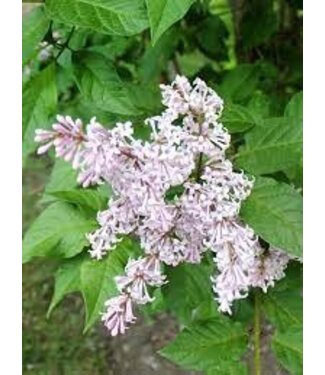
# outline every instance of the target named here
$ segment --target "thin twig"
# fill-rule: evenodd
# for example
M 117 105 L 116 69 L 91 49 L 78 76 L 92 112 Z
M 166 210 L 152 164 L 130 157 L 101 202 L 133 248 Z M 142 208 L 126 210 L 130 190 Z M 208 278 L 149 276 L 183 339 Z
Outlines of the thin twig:
M 198 182 L 200 181 L 202 166 L 203 153 L 201 152 L 198 157 L 198 159 L 196 169 L 196 181 Z
M 74 25 L 71 30 L 65 43 L 63 45 L 62 43 L 62 48 L 59 52 L 57 56 L 56 55 L 55 59 L 57 62 L 59 58 L 63 52 L 66 48 L 70 49 L 69 47 L 69 43 L 72 37 L 75 30 L 75 29 Z
M 260 304 L 259 293 L 255 291 L 254 302 L 254 370 L 255 368 L 254 374 L 257 375 L 261 375 L 261 356 L 260 343 L 261 329 L 260 308 Z

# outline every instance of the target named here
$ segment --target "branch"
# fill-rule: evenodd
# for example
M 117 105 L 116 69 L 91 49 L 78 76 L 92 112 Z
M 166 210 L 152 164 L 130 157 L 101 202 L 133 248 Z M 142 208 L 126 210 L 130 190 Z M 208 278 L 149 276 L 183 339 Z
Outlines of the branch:
M 254 301 L 254 368 L 255 370 L 254 374 L 257 375 L 261 375 L 261 353 L 260 340 L 261 332 L 260 305 L 259 292 L 257 291 L 255 292 Z
M 198 157 L 196 168 L 196 182 L 199 182 L 200 180 L 202 169 L 203 153 L 200 153 Z
M 70 49 L 69 47 L 69 43 L 74 33 L 75 29 L 75 27 L 72 27 L 72 28 L 65 43 L 61 45 L 62 49 L 59 52 L 57 56 L 56 55 L 55 59 L 57 62 L 59 58 L 63 52 L 66 48 L 69 49 Z

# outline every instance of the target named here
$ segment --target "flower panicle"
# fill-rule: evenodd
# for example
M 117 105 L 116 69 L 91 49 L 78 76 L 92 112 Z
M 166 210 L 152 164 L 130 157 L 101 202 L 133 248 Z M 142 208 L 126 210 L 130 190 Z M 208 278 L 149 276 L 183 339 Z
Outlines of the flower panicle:
M 152 302 L 151 288 L 163 286 L 167 281 L 162 269 L 164 264 L 175 267 L 181 263 L 200 263 L 206 251 L 213 251 L 216 273 L 211 278 L 212 285 L 220 311 L 231 314 L 233 301 L 246 297 L 251 287 L 259 287 L 265 291 L 284 275 L 284 271 L 290 259 L 282 250 L 271 248 L 267 251 L 262 249 L 253 230 L 239 219 L 241 203 L 249 196 L 255 181 L 242 172 L 234 171 L 231 161 L 227 159 L 226 152 L 230 144 L 230 135 L 219 121 L 224 105 L 223 101 L 205 82 L 197 78 L 192 85 L 186 77 L 177 76 L 171 85 L 161 85 L 162 103 L 166 108 L 161 114 L 147 119 L 145 123 L 151 130 L 150 140 L 145 141 L 134 138 L 134 130 L 131 122 L 119 123 L 112 129 L 107 129 L 94 118 L 84 129 L 81 120 L 74 121 L 68 116 L 58 116 L 51 130 L 37 130 L 35 140 L 42 144 L 37 152 L 44 153 L 53 146 L 57 156 L 69 161 L 79 171 L 78 180 L 83 187 L 106 183 L 112 187 L 113 193 L 106 210 L 98 213 L 97 218 L 99 229 L 86 235 L 91 246 L 89 251 L 92 258 L 99 260 L 112 251 L 125 235 L 131 235 L 139 240 L 145 256 L 135 259 L 129 259 L 124 274 L 115 278 L 116 285 L 120 294 L 106 302 L 106 311 L 101 317 L 112 336 L 123 334 L 136 319 L 133 312 L 135 306 Z M 169 198 L 172 190 L 178 191 Z

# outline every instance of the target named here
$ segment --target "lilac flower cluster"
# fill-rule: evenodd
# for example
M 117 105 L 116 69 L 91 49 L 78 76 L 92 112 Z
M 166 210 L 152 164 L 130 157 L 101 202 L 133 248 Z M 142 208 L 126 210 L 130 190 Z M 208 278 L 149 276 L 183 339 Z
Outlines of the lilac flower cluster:
M 200 263 L 203 253 L 209 250 L 213 252 L 217 272 L 211 279 L 220 311 L 231 313 L 232 301 L 245 297 L 251 286 L 261 288 L 265 291 L 283 276 L 289 257 L 279 249 L 262 249 L 252 229 L 240 220 L 239 213 L 242 201 L 249 196 L 254 182 L 241 172 L 235 172 L 225 153 L 230 143 L 230 135 L 218 120 L 223 110 L 223 100 L 200 79 L 196 79 L 192 86 L 186 77 L 177 76 L 172 85 L 161 85 L 162 102 L 166 109 L 161 115 L 147 119 L 146 123 L 151 129 L 151 140 L 145 141 L 135 139 L 132 122 L 117 123 L 114 129 L 106 129 L 93 118 L 84 131 L 80 120 L 73 121 L 70 117 L 59 116 L 51 131 L 37 130 L 36 141 L 43 143 L 38 151 L 43 154 L 53 145 L 57 156 L 71 162 L 74 168 L 79 170 L 78 182 L 84 187 L 96 184 L 107 183 L 112 186 L 114 197 L 110 199 L 107 210 L 98 213 L 99 230 L 86 235 L 91 245 L 90 254 L 93 258 L 100 259 L 120 242 L 124 235 L 132 235 L 138 238 L 144 253 L 143 257 L 129 260 L 125 268 L 125 275 L 115 278 L 120 295 L 105 302 L 107 309 L 102 318 L 107 328 L 113 336 L 124 332 L 135 319 L 133 312 L 133 304 L 145 304 L 154 300 L 150 293 L 150 287 L 159 287 L 168 281 L 162 271 L 163 264 L 175 266 L 182 262 Z M 180 193 L 170 196 L 174 188 Z

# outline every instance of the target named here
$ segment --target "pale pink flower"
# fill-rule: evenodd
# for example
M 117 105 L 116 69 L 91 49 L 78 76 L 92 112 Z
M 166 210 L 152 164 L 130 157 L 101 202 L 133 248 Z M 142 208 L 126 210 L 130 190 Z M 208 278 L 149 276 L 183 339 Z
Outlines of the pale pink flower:
M 38 154 L 42 154 L 48 151 L 51 146 L 54 146 L 56 152 L 56 156 L 70 162 L 75 166 L 77 166 L 79 162 L 79 153 L 82 147 L 86 137 L 82 129 L 82 123 L 80 119 L 74 120 L 69 116 L 64 117 L 59 115 L 57 117 L 57 122 L 52 126 L 53 130 L 47 130 L 37 129 L 36 132 L 35 141 L 44 144 L 38 148 Z
M 102 316 L 102 320 L 105 326 L 112 336 L 115 336 L 119 334 L 124 334 L 128 328 L 128 324 L 134 323 L 136 319 L 133 314 L 132 307 L 132 300 L 130 296 L 126 293 L 110 299 L 105 303 L 107 310 Z
M 271 247 L 267 250 L 260 249 L 259 252 L 256 256 L 254 264 L 250 267 L 249 272 L 250 284 L 254 287 L 260 287 L 266 294 L 268 287 L 274 287 L 275 281 L 282 279 L 285 275 L 284 270 L 285 270 L 289 262 L 293 258 L 281 250 Z
M 136 227 L 138 218 L 137 214 L 133 209 L 132 205 L 129 199 L 125 198 L 121 198 L 116 200 L 110 199 L 109 205 L 108 209 L 97 214 L 97 220 L 100 225 L 99 229 L 92 233 L 87 234 L 87 238 L 92 246 L 90 252 L 91 257 L 98 259 L 101 259 L 109 251 L 115 248 L 116 244 L 121 241 L 123 235 L 131 233 Z
M 246 297 L 251 287 L 260 287 L 265 290 L 283 276 L 289 257 L 278 249 L 262 250 L 252 229 L 240 220 L 239 215 L 242 202 L 248 197 L 255 181 L 241 172 L 235 172 L 231 161 L 226 158 L 226 151 L 230 144 L 230 135 L 219 121 L 223 108 L 223 100 L 201 80 L 197 79 L 191 84 L 186 77 L 177 76 L 171 85 L 161 85 L 163 103 L 167 109 L 159 115 L 148 118 L 145 122 L 151 129 L 150 141 L 135 140 L 132 122 L 119 123 L 112 129 L 107 129 L 93 117 L 83 133 L 81 120 L 74 121 L 69 117 L 58 116 L 58 122 L 51 131 L 36 130 L 36 140 L 44 145 L 39 148 L 39 153 L 44 153 L 53 145 L 58 156 L 70 161 L 79 172 L 78 181 L 84 187 L 91 185 L 107 183 L 111 186 L 113 193 L 106 210 L 98 213 L 97 218 L 99 229 L 86 235 L 91 246 L 90 255 L 99 260 L 109 251 L 113 250 L 123 237 L 130 235 L 138 240 L 146 256 L 128 260 L 124 274 L 114 278 L 120 295 L 106 301 L 107 310 L 102 317 L 105 325 L 113 336 L 125 332 L 129 324 L 136 321 L 131 308 L 136 304 L 146 304 L 153 300 L 151 288 L 161 286 L 168 281 L 162 273 L 163 264 L 176 266 L 183 262 L 199 264 L 205 251 L 212 251 L 216 270 L 211 280 L 220 311 L 231 313 L 233 301 Z
M 116 276 L 115 280 L 117 287 L 120 292 L 127 290 L 134 301 L 139 304 L 143 304 L 154 301 L 154 298 L 150 296 L 147 287 L 150 286 L 161 287 L 165 282 L 166 276 L 162 275 L 160 262 L 155 255 L 151 255 L 144 258 L 140 258 L 136 260 L 130 259 L 125 269 L 125 276 Z

